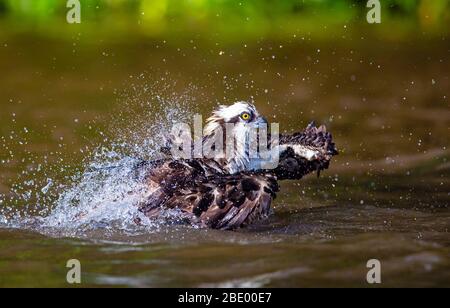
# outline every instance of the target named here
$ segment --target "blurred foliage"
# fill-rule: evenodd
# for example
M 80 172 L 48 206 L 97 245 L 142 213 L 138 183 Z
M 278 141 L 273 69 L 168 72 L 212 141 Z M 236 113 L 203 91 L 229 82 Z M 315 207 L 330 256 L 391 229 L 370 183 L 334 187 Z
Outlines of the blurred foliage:
M 82 11 L 83 29 L 97 31 L 100 24 L 112 31 L 137 31 L 149 35 L 159 34 L 169 31 L 195 31 L 200 29 L 214 33 L 226 33 L 233 35 L 246 33 L 251 35 L 274 34 L 295 30 L 307 33 L 320 31 L 323 24 L 332 27 L 339 24 L 364 23 L 367 0 L 190 0 L 80 0 Z M 405 23 L 417 32 L 417 26 L 433 30 L 437 33 L 447 33 L 450 22 L 450 0 L 380 0 L 383 11 L 381 26 L 393 32 L 393 25 Z M 56 22 L 64 23 L 67 0 L 0 0 L 0 19 L 18 23 L 23 29 L 31 24 L 51 33 Z

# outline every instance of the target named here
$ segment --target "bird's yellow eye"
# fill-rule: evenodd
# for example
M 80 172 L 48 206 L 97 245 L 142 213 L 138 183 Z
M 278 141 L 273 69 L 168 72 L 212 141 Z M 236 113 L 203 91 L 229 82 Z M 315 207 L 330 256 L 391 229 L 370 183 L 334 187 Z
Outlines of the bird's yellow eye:
M 251 117 L 249 113 L 245 112 L 241 114 L 241 118 L 246 121 L 250 120 L 250 116 Z

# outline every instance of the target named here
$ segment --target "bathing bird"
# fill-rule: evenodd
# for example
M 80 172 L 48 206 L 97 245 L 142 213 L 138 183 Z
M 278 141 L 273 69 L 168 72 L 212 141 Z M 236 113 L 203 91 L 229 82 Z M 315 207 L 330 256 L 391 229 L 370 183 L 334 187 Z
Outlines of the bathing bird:
M 272 213 L 271 204 L 279 190 L 279 180 L 298 180 L 310 173 L 315 172 L 319 175 L 322 170 L 327 169 L 333 156 L 339 154 L 330 134 L 323 125 L 318 127 L 312 122 L 302 131 L 291 134 L 280 134 L 277 139 L 273 133 L 267 133 L 267 142 L 255 151 L 255 144 L 263 139 L 257 131 L 267 131 L 267 122 L 252 103 L 238 102 L 228 106 L 219 106 L 207 120 L 200 140 L 203 152 L 215 153 L 206 157 L 194 157 L 182 158 L 169 154 L 168 149 L 178 147 L 176 137 L 172 136 L 164 150 L 168 158 L 147 162 L 141 167 L 145 169 L 144 179 L 148 192 L 139 204 L 138 208 L 147 218 L 154 219 L 162 218 L 177 222 L 184 222 L 199 227 L 227 230 L 237 229 L 265 219 Z M 227 144 L 219 147 L 220 142 Z M 267 149 L 265 156 L 261 154 Z

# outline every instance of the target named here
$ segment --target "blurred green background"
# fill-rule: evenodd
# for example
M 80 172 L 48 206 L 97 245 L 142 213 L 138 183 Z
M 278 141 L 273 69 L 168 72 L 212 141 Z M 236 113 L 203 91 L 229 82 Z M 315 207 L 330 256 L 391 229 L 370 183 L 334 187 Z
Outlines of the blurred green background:
M 60 35 L 66 31 L 85 31 L 91 33 L 106 33 L 110 35 L 143 34 L 150 36 L 166 35 L 171 32 L 185 34 L 193 31 L 202 32 L 207 36 L 221 35 L 229 39 L 240 39 L 244 37 L 274 36 L 279 37 L 294 31 L 319 37 L 324 35 L 328 40 L 335 26 L 346 26 L 355 31 L 354 24 L 360 25 L 365 29 L 368 25 L 365 18 L 367 11 L 366 0 L 246 0 L 238 1 L 226 0 L 80 0 L 82 11 L 82 24 L 75 29 L 65 22 L 65 15 L 67 11 L 65 0 L 0 0 L 0 8 L 1 28 L 12 28 L 16 31 L 32 30 L 51 35 Z M 382 12 L 382 23 L 369 31 L 378 31 L 384 36 L 397 38 L 423 31 L 436 35 L 448 32 L 450 23 L 449 0 L 381 0 Z

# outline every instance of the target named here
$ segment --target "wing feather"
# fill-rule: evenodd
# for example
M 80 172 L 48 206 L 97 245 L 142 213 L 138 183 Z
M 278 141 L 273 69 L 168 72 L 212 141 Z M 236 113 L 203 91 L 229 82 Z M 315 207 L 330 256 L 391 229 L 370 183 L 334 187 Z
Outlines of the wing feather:
M 150 186 L 159 187 L 140 205 L 139 210 L 151 218 L 159 217 L 163 211 L 174 209 L 181 211 L 181 220 L 188 219 L 191 223 L 218 229 L 235 229 L 266 217 L 270 214 L 270 208 L 271 202 L 278 190 L 278 185 L 275 177 L 268 175 L 245 173 L 230 175 L 223 172 L 217 172 L 216 168 L 197 160 L 196 162 L 188 161 L 166 162 L 156 166 L 149 173 L 147 180 Z

